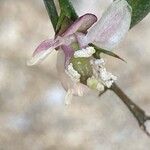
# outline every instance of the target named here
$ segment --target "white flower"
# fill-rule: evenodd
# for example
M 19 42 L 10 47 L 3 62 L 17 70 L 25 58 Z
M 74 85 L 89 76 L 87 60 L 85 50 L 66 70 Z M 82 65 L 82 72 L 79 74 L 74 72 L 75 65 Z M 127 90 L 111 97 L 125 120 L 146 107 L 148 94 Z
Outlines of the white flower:
M 104 90 L 104 86 L 110 88 L 112 84 L 117 78 L 109 72 L 108 73 L 105 67 L 104 68 L 105 63 L 103 59 L 99 59 L 95 60 L 93 56 L 96 50 L 92 47 L 89 47 L 89 44 L 92 43 L 97 46 L 104 49 L 109 50 L 113 50 L 115 46 L 117 46 L 122 40 L 129 29 L 131 21 L 131 8 L 126 0 L 115 0 L 108 8 L 106 12 L 102 15 L 101 19 L 97 21 L 97 17 L 94 15 L 89 13 L 84 15 L 79 18 L 63 33 L 59 37 L 57 36 L 53 39 L 49 39 L 42 42 L 36 49 L 33 54 L 31 61 L 29 61 L 29 66 L 40 62 L 46 57 L 55 49 L 59 51 L 58 54 L 57 64 L 58 74 L 59 77 L 63 86 L 67 92 L 66 99 L 67 104 L 70 103 L 70 99 L 72 98 L 72 95 L 76 95 L 81 96 L 88 92 L 90 88 L 100 91 Z M 81 81 L 81 77 L 82 79 L 84 74 L 87 81 Z M 73 44 L 76 44 L 79 50 L 73 48 Z M 78 72 L 79 67 L 72 67 L 75 65 L 82 66 Z M 71 62 L 72 58 L 74 59 L 74 62 Z M 77 61 L 81 59 L 82 61 Z M 90 60 L 92 60 L 90 65 Z M 76 60 L 78 63 L 75 63 Z

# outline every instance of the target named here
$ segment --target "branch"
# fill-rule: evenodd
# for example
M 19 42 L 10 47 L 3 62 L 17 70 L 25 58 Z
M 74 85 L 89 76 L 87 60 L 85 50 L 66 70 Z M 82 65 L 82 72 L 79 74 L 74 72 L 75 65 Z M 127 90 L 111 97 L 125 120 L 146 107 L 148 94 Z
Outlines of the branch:
M 115 82 L 110 89 L 111 90 L 122 100 L 134 116 L 138 122 L 138 123 L 141 128 L 142 129 L 143 129 L 145 133 L 149 136 L 150 136 L 150 134 L 147 130 L 145 125 L 146 121 L 150 120 L 150 116 L 147 116 L 144 111 L 129 98 L 118 86 Z

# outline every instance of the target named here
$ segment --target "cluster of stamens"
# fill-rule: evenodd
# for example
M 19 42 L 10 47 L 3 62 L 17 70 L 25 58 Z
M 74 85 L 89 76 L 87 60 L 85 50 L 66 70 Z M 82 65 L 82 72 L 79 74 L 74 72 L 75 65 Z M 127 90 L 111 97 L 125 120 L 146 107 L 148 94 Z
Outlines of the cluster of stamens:
M 112 86 L 113 82 L 117 80 L 117 77 L 112 74 L 113 73 L 107 72 L 107 71 L 105 67 L 105 63 L 104 59 L 96 59 L 92 57 L 90 63 L 92 66 L 93 72 L 93 76 L 88 78 L 87 81 L 87 86 L 93 89 L 95 89 L 99 91 L 104 91 L 105 87 L 110 88 Z M 81 75 L 73 68 L 73 64 L 71 63 L 70 63 L 65 71 L 67 74 L 71 79 L 74 83 L 80 82 Z M 75 51 L 74 56 L 75 57 L 90 57 L 95 53 L 95 49 L 92 47 L 88 47 L 85 49 L 83 49 Z
M 111 73 L 107 71 L 104 65 L 105 65 L 105 62 L 102 58 L 100 59 L 91 60 L 91 63 L 93 67 L 93 73 L 95 77 L 96 78 L 100 80 L 102 84 L 108 88 L 110 88 L 113 83 L 113 82 L 117 80 L 117 77 L 115 76 Z
M 71 62 L 67 67 L 66 71 L 65 69 L 66 74 L 70 77 L 73 82 L 80 82 L 80 78 L 82 76 L 73 68 L 73 64 Z
M 90 57 L 95 53 L 95 49 L 92 47 L 87 47 L 87 48 L 75 51 L 74 56 L 75 58 L 82 57 Z

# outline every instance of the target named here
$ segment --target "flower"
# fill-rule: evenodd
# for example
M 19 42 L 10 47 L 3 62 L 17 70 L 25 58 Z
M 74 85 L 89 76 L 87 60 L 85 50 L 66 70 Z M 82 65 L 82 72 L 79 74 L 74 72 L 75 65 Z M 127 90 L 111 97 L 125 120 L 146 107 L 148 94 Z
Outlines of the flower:
M 55 37 L 55 39 L 49 39 L 42 42 L 35 50 L 31 59 L 28 63 L 28 65 L 32 65 L 36 64 L 41 61 L 46 57 L 55 49 L 58 51 L 57 64 L 57 68 L 59 77 L 63 86 L 67 92 L 66 99 L 66 104 L 69 104 L 73 94 L 74 95 L 82 96 L 86 93 L 91 89 L 94 89 L 99 91 L 103 91 L 105 87 L 110 88 L 112 84 L 116 79 L 116 77 L 107 71 L 103 64 L 105 64 L 103 59 L 94 59 L 93 54 L 97 51 L 92 47 L 88 45 L 91 43 L 99 47 L 110 51 L 121 42 L 130 27 L 132 10 L 126 0 L 117 0 L 112 3 L 104 13 L 101 18 L 101 19 L 97 21 L 97 17 L 94 15 L 89 13 L 82 16 L 75 21 L 64 33 L 60 35 Z

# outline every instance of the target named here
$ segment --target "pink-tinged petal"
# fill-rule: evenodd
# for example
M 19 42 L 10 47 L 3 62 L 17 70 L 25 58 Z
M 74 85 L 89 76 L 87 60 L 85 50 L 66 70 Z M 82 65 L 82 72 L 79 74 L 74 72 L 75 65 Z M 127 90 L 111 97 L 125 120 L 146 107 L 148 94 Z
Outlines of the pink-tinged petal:
M 74 52 L 74 51 L 71 47 L 66 45 L 62 45 L 61 47 L 65 55 L 65 67 L 67 67 L 69 65 L 71 57 L 73 56 Z
M 65 55 L 63 51 L 61 50 L 59 50 L 57 56 L 57 71 L 59 79 L 60 80 L 62 85 L 67 92 L 69 88 L 70 90 L 73 86 L 73 82 L 70 78 L 65 72 L 65 64 L 64 66 L 65 62 Z
M 44 51 L 48 49 L 53 45 L 55 44 L 55 41 L 52 39 L 48 39 L 44 41 L 36 48 L 37 49 L 33 52 L 33 56 L 37 55 L 35 54 L 42 52 L 40 51 Z
M 79 96 L 83 96 L 89 93 L 91 90 L 89 87 L 81 83 L 76 83 L 75 85 L 74 83 L 73 90 L 73 95 Z
M 63 44 L 68 46 L 75 42 L 77 42 L 77 40 L 75 34 L 74 34 L 67 36 L 63 37 Z
M 89 43 L 93 43 L 98 46 L 102 48 L 110 50 L 112 49 L 120 43 L 129 29 L 131 21 L 131 15 L 132 11 L 130 6 L 129 5 L 126 0 L 117 0 L 115 1 L 114 1 L 104 14 L 103 14 L 101 19 L 99 20 L 95 26 L 91 28 L 86 37 L 84 40 L 86 44 Z
M 85 43 L 84 39 L 86 36 L 84 33 L 78 32 L 75 34 L 76 38 L 76 39 L 80 47 L 80 49 L 84 48 L 84 45 L 85 47 L 87 43 Z
M 97 21 L 97 17 L 95 15 L 91 14 L 87 13 L 89 14 L 86 14 L 80 17 L 61 35 L 63 36 L 67 36 L 73 34 L 78 31 L 79 32 L 85 32 Z
M 63 40 L 63 38 L 62 40 L 59 36 L 57 39 L 53 40 L 54 39 L 49 39 L 42 42 L 36 49 L 33 54 L 31 59 L 26 63 L 29 65 L 34 65 L 40 62 L 45 58 L 56 48 L 62 44 Z
M 57 68 L 59 80 L 60 80 L 62 85 L 66 91 L 71 90 L 71 91 L 73 95 L 82 96 L 86 94 L 88 94 L 88 93 L 90 90 L 87 86 L 81 83 L 74 83 L 70 78 L 65 72 L 65 64 L 64 66 L 65 60 L 65 55 L 63 51 L 61 49 L 59 52 L 58 50 L 57 61 Z
M 91 90 L 85 85 L 81 83 L 75 83 L 73 87 L 71 88 L 73 89 L 69 89 L 68 88 L 67 93 L 65 97 L 65 103 L 66 105 L 70 105 L 72 100 L 73 95 L 78 96 L 83 96 L 88 94 Z

